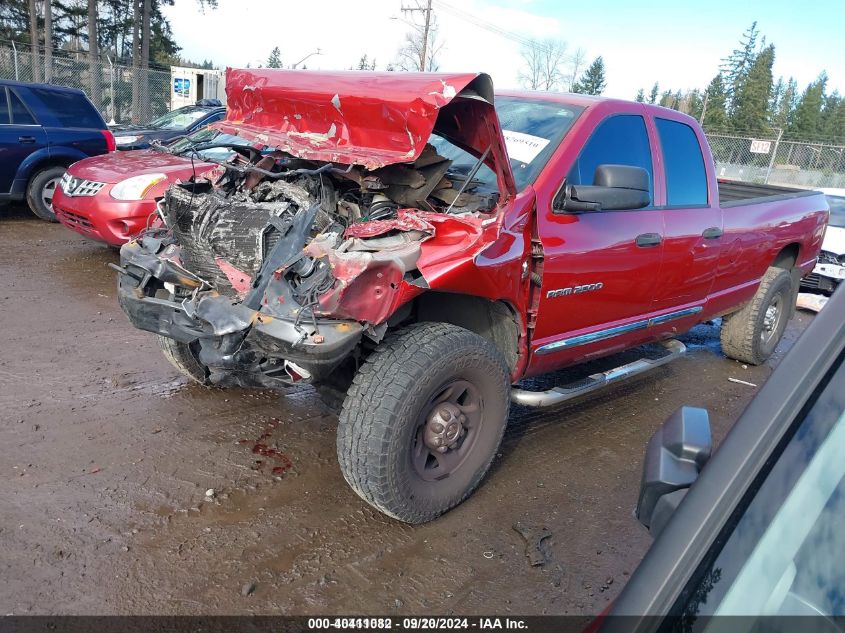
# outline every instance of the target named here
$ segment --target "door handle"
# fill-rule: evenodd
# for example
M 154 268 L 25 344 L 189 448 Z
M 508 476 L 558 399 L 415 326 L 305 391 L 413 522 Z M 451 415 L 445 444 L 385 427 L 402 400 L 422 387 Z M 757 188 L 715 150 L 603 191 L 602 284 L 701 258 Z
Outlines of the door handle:
M 637 246 L 642 247 L 649 247 L 658 246 L 662 241 L 662 237 L 657 233 L 645 233 L 637 236 L 635 241 Z
M 19 143 L 24 144 L 34 144 L 36 141 L 35 137 L 31 136 L 19 136 L 18 139 Z
M 723 234 L 722 228 L 716 227 L 711 227 L 706 229 L 702 233 L 702 237 L 705 239 L 716 239 L 720 238 Z

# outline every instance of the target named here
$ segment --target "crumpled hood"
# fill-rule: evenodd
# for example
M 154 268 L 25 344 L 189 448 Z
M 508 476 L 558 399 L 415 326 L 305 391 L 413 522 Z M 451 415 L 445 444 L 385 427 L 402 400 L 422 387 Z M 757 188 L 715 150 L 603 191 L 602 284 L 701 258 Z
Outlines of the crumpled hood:
M 826 230 L 825 236 L 823 241 L 822 250 L 834 253 L 835 255 L 840 256 L 845 255 L 845 228 L 837 227 L 829 225 Z
M 118 152 L 113 152 L 85 159 L 76 163 L 67 170 L 74 176 L 85 179 L 113 184 L 132 176 L 148 173 L 163 173 L 169 176 L 178 177 L 186 176 L 192 172 L 191 159 L 184 157 L 149 149 Z M 193 168 L 199 174 L 218 165 L 208 163 L 195 159 Z
M 494 110 L 492 81 L 488 75 L 476 73 L 323 72 L 271 69 L 227 69 L 226 84 L 228 114 L 225 120 L 211 125 L 225 132 L 275 148 L 305 159 L 359 165 L 371 170 L 393 163 L 412 162 L 420 156 L 435 126 L 440 110 L 460 97 L 461 105 L 445 124 L 451 140 L 480 154 L 490 146 L 491 150 L 486 163 L 498 172 L 505 191 L 512 193 L 515 189 L 499 122 Z

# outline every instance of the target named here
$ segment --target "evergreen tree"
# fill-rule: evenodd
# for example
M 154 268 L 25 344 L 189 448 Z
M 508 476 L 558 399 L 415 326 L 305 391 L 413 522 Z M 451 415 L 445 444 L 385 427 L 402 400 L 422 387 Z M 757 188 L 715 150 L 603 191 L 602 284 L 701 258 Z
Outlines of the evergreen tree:
M 645 96 L 644 89 L 640 88 L 637 93 L 636 98 L 635 97 L 636 102 L 643 103 L 645 100 Z
M 708 130 L 724 130 L 727 126 L 727 115 L 726 111 L 727 97 L 723 78 L 721 74 L 717 74 L 711 81 L 705 92 L 705 103 L 703 104 L 704 114 L 702 123 L 704 128 Z
M 787 129 L 788 133 L 792 138 L 803 139 L 811 139 L 821 134 L 822 108 L 824 103 L 826 86 L 828 78 L 824 70 L 815 81 L 808 85 L 801 97 L 795 109 L 791 123 Z
M 277 46 L 272 49 L 272 50 L 268 58 L 267 65 L 268 68 L 281 68 L 282 64 L 280 54 L 280 48 Z
M 767 119 L 771 126 L 775 127 L 774 122 L 776 120 L 780 105 L 786 90 L 786 85 L 782 76 L 781 76 L 773 86 L 769 101 Z
M 753 61 L 734 95 L 730 119 L 730 125 L 736 130 L 758 134 L 764 131 L 767 126 L 770 100 L 773 83 L 772 71 L 775 55 L 774 45 L 769 45 L 760 51 Z
M 655 104 L 657 100 L 659 93 L 659 86 L 658 82 L 655 82 L 649 94 L 648 103 L 651 104 Z
M 598 56 L 587 69 L 578 81 L 573 84 L 571 88 L 571 92 L 593 95 L 600 95 L 606 87 L 605 67 L 602 56 Z
M 826 133 L 832 142 L 839 144 L 845 143 L 845 97 L 840 97 L 834 109 L 831 113 Z M 843 164 L 843 169 L 845 169 L 845 155 L 840 155 L 840 163 Z
M 365 53 L 360 59 L 357 66 L 357 70 L 375 70 L 375 59 L 373 59 L 371 63 L 368 59 L 368 57 Z
M 756 57 L 757 40 L 759 33 L 755 20 L 742 35 L 739 48 L 735 49 L 728 57 L 722 60 L 721 70 L 724 75 L 724 87 L 728 102 L 729 111 L 733 114 L 734 106 L 734 101 L 738 92 Z
M 842 111 L 843 99 L 836 89 L 833 93 L 825 97 L 822 110 L 819 130 L 820 134 L 825 140 L 829 139 L 832 140 L 840 136 L 845 135 L 845 128 L 841 127 L 842 123 Z
M 681 107 L 681 110 L 685 112 L 697 120 L 701 118 L 703 103 L 703 99 L 701 91 L 694 89 L 686 95 Z
M 783 92 L 778 99 L 773 116 L 770 121 L 771 126 L 785 131 L 791 124 L 798 97 L 797 84 L 796 80 L 791 76 L 787 81 L 784 87 Z

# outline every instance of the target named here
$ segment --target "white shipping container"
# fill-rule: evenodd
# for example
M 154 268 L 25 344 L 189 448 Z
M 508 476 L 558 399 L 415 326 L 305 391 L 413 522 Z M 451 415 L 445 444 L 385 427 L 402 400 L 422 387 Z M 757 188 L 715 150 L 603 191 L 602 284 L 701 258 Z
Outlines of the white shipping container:
M 225 82 L 225 76 L 224 71 L 171 66 L 171 109 L 195 104 L 199 99 L 217 99 L 226 105 Z

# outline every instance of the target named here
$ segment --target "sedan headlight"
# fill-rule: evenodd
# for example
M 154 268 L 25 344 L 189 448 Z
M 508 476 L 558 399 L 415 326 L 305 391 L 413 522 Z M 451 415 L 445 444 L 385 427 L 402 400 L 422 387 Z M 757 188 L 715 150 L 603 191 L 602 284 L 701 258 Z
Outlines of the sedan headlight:
M 128 178 L 116 184 L 111 190 L 110 195 L 117 200 L 142 200 L 152 187 L 166 179 L 165 174 L 158 173 L 140 175 Z
M 116 146 L 120 146 L 129 145 L 134 143 L 143 138 L 143 135 L 129 135 L 127 136 L 115 136 L 115 142 Z

